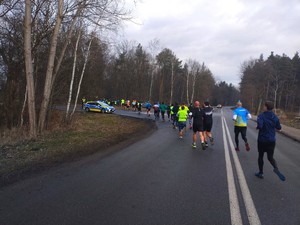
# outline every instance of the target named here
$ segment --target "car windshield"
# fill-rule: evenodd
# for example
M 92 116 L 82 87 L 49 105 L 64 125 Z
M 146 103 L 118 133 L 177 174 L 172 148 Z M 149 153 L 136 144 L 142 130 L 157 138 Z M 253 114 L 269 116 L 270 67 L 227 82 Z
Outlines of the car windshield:
M 109 105 L 103 102 L 99 102 L 100 105 L 103 106 L 108 107 Z

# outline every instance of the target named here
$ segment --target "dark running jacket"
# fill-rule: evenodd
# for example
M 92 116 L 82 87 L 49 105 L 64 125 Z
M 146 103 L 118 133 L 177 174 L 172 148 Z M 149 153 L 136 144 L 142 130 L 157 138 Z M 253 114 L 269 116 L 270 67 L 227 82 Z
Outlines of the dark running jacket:
M 192 112 L 193 122 L 195 124 L 199 124 L 199 125 L 203 124 L 204 111 L 201 108 L 195 107 Z
M 258 116 L 257 121 L 257 129 L 259 130 L 258 139 L 259 142 L 275 142 L 276 140 L 276 129 L 279 130 L 281 130 L 281 126 L 280 122 L 278 118 L 274 113 L 273 111 L 265 111 Z
M 203 108 L 204 112 L 204 116 L 203 120 L 204 118 L 204 123 L 207 124 L 212 124 L 213 122 L 213 108 L 209 106 Z

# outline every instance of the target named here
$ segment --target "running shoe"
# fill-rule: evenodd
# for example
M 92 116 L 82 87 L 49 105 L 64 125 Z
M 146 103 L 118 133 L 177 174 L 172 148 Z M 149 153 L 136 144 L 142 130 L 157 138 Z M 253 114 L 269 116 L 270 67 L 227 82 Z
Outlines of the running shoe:
M 204 142 L 200 145 L 202 145 L 202 150 L 206 150 L 206 146 Z
M 205 147 L 207 148 L 208 147 L 208 143 L 206 141 L 205 143 Z
M 284 175 L 277 169 L 279 168 L 276 168 L 272 171 L 277 174 L 281 181 L 285 181 L 286 179 Z
M 264 173 L 258 172 L 254 174 L 256 175 L 255 176 L 262 179 L 264 178 L 263 174 Z
M 238 153 L 240 151 L 239 147 L 236 147 L 235 149 Z
M 214 138 L 212 136 L 210 139 L 211 145 L 214 145 Z
M 192 149 L 193 147 L 195 150 L 196 146 L 196 143 L 193 143 L 192 145 Z
M 248 143 L 245 144 L 246 150 L 246 151 L 250 151 L 250 147 Z

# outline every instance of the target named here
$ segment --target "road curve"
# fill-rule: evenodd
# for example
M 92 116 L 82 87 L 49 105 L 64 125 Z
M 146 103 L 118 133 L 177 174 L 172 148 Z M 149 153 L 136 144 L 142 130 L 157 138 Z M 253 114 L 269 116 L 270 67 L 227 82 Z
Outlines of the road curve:
M 299 166 L 300 156 L 300 144 L 284 136 L 279 134 L 275 154 L 279 167 L 288 179 L 284 182 L 280 181 L 273 171 L 266 158 L 265 161 L 265 180 L 258 179 L 253 175 L 257 170 L 257 159 L 255 122 L 250 121 L 247 133 L 251 149 L 249 153 L 242 148 L 238 154 L 233 151 L 232 143 L 233 137 L 233 125 L 230 109 L 224 108 L 214 113 L 213 133 L 215 138 L 215 144 L 204 151 L 200 149 L 200 144 L 198 139 L 196 151 L 191 148 L 191 137 L 192 133 L 189 129 L 182 140 L 178 139 L 178 130 L 172 129 L 169 122 L 157 122 L 158 129 L 152 135 L 129 146 L 116 153 L 104 158 L 96 154 L 85 158 L 80 161 L 65 164 L 33 177 L 0 189 L 0 224 L 10 225 L 15 224 L 50 224 L 97 224 L 117 225 L 150 224 L 157 225 L 176 224 L 223 225 L 231 224 L 300 225 L 300 211 L 298 207 L 300 200 L 300 170 Z M 119 111 L 122 115 L 148 118 L 145 114 L 140 115 L 131 111 Z

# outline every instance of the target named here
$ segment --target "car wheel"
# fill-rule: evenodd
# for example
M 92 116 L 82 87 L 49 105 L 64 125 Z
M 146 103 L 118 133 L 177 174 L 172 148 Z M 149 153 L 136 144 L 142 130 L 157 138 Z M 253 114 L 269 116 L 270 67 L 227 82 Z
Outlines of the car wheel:
M 88 107 L 86 107 L 85 110 L 87 112 L 89 112 L 90 111 Z

